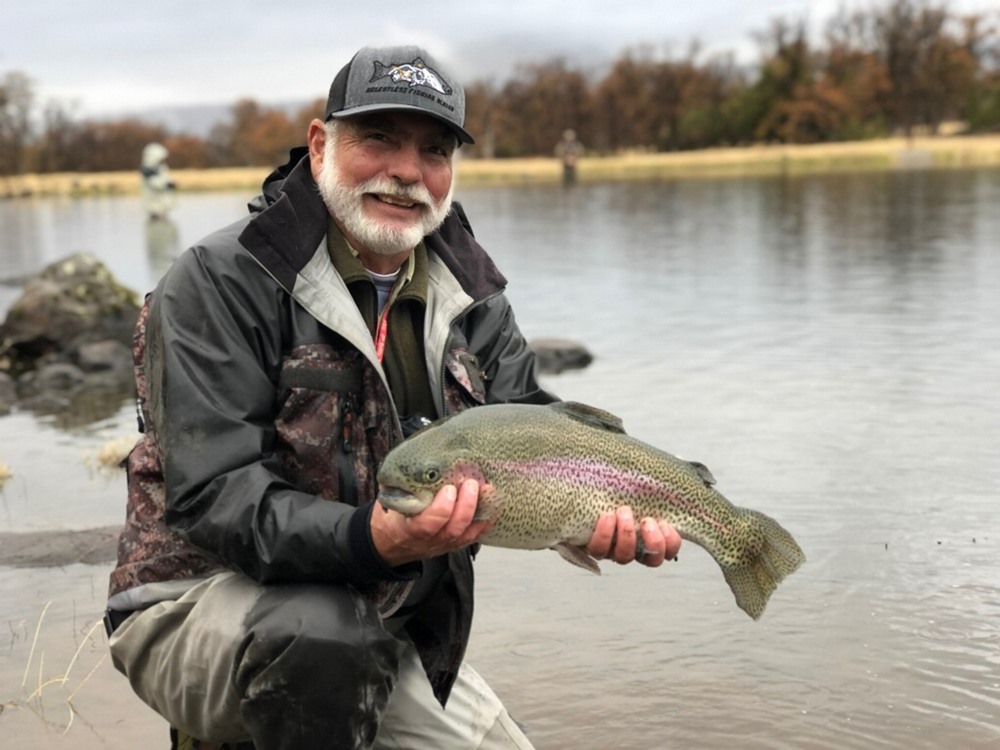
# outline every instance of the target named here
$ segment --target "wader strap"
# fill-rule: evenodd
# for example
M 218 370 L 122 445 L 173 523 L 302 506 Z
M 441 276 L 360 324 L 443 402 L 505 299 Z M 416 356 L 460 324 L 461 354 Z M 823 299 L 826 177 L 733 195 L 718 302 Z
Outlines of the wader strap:
M 345 370 L 322 370 L 301 368 L 283 369 L 279 379 L 279 388 L 306 388 L 314 390 L 337 393 L 361 391 L 363 383 L 362 374 L 360 368 Z

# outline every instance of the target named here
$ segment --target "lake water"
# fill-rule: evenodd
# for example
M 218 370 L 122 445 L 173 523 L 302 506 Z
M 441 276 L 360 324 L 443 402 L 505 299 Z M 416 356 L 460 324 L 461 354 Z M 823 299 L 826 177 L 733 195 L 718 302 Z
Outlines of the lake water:
M 1000 210 L 1000 171 L 912 172 L 889 174 L 486 189 L 458 190 L 478 235 L 510 280 L 509 292 L 526 335 L 577 338 L 596 355 L 590 368 L 545 379 L 561 397 L 588 402 L 620 415 L 630 433 L 673 453 L 708 464 L 729 500 L 771 514 L 795 535 L 809 557 L 806 565 L 778 588 L 759 623 L 738 611 L 714 561 L 691 542 L 677 561 L 656 570 L 604 563 L 600 579 L 568 565 L 553 553 L 484 549 L 477 561 L 478 606 L 470 657 L 542 748 L 919 748 L 1000 746 Z M 183 195 L 174 217 L 175 239 L 148 236 L 135 198 L 0 202 L 0 279 L 19 278 L 68 253 L 85 249 L 104 259 L 124 284 L 145 291 L 179 247 L 239 215 L 249 195 Z M 0 494 L 0 532 L 98 526 L 122 521 L 124 480 L 95 471 L 89 459 L 101 444 L 134 429 L 131 404 L 114 402 L 89 415 L 15 413 L 0 419 L 0 459 L 16 473 Z M 23 600 L 0 611 L 4 619 L 21 617 L 45 595 L 38 576 L 5 585 Z M 71 575 L 89 577 L 98 602 L 108 568 L 76 565 Z M 0 284 L 0 312 L 19 291 Z M 128 691 L 124 681 L 109 680 L 107 690 Z

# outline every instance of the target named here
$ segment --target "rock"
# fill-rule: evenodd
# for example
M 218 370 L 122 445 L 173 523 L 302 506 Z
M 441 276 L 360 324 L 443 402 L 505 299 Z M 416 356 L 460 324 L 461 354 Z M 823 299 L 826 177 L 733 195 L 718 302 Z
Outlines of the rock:
M 76 351 L 76 363 L 86 373 L 111 373 L 118 374 L 130 379 L 132 375 L 132 357 L 130 348 L 124 342 L 113 340 L 105 340 L 81 345 Z
M 0 372 L 0 416 L 4 415 L 9 413 L 17 399 L 17 394 L 15 382 L 7 373 Z
M 539 373 L 557 374 L 570 369 L 581 369 L 590 365 L 593 360 L 592 354 L 581 344 L 570 340 L 554 338 L 535 339 L 529 344 L 536 355 Z
M 77 350 L 84 345 L 111 340 L 129 346 L 140 303 L 136 292 L 121 285 L 103 263 L 90 254 L 80 253 L 49 265 L 35 278 L 28 281 L 21 296 L 11 305 L 6 319 L 0 327 L 0 369 L 17 374 L 37 366 L 39 358 L 46 356 L 72 361 L 78 358 Z
M 101 262 L 90 254 L 77 254 L 48 265 L 37 277 L 26 280 L 22 294 L 11 306 L 0 328 L 0 372 L 8 379 L 0 383 L 0 415 L 15 406 L 42 413 L 62 413 L 79 405 L 85 413 L 100 412 L 112 407 L 118 391 L 123 399 L 135 391 L 130 350 L 133 329 L 139 313 L 139 298 L 136 292 L 121 285 Z M 15 397 L 10 394 L 10 379 L 16 380 Z
M 85 380 L 85 374 L 80 368 L 72 364 L 64 362 L 56 362 L 39 368 L 31 380 L 31 385 L 35 390 L 44 392 L 55 391 L 71 391 L 82 385 Z
M 74 402 L 67 391 L 57 392 L 36 392 L 29 389 L 18 403 L 20 409 L 35 413 L 52 415 L 66 412 L 71 410 Z

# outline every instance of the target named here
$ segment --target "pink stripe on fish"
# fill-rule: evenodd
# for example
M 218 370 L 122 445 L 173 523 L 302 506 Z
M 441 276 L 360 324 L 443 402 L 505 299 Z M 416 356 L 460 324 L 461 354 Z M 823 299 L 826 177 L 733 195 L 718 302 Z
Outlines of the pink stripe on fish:
M 613 490 L 625 494 L 641 497 L 661 497 L 670 490 L 651 477 L 634 471 L 626 471 L 599 461 L 569 457 L 520 462 L 491 462 L 491 464 L 505 471 L 526 476 L 543 476 L 563 480 L 573 485 Z
M 626 470 L 597 460 L 565 457 L 517 462 L 490 461 L 492 467 L 508 472 L 525 476 L 543 476 L 561 480 L 573 486 L 613 492 L 621 497 L 625 505 L 629 497 L 636 500 L 651 499 L 664 500 L 674 507 L 706 522 L 720 530 L 729 533 L 729 527 L 717 519 L 707 515 L 704 504 L 690 499 L 674 490 L 670 485 L 659 482 L 656 478 L 635 470 Z

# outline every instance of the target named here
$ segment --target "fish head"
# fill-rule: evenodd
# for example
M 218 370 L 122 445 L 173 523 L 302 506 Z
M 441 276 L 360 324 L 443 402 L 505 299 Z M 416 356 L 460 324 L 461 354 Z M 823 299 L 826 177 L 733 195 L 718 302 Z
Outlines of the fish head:
M 378 501 L 387 509 L 391 509 L 408 516 L 415 515 L 425 509 L 432 501 L 436 493 L 446 482 L 445 478 L 447 467 L 432 458 L 416 458 L 411 460 L 387 462 L 381 467 L 377 477 L 379 486 Z
M 406 441 L 388 456 L 380 468 L 377 477 L 379 487 L 378 500 L 384 507 L 408 515 L 416 515 L 430 504 L 439 490 L 447 484 L 459 485 L 466 478 L 484 479 L 474 463 L 469 461 L 465 451 L 453 450 L 440 453 L 409 449 Z M 414 440 L 419 434 L 409 439 Z
M 413 434 L 390 451 L 380 466 L 377 476 L 379 488 L 378 501 L 386 508 L 408 515 L 415 515 L 427 507 L 445 485 L 459 485 L 466 479 L 476 479 L 482 484 L 487 481 L 480 468 L 479 453 L 474 439 L 470 438 L 465 416 L 473 409 L 437 421 Z

